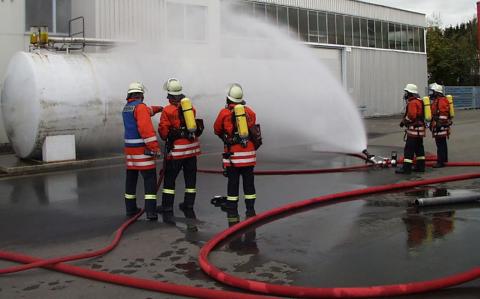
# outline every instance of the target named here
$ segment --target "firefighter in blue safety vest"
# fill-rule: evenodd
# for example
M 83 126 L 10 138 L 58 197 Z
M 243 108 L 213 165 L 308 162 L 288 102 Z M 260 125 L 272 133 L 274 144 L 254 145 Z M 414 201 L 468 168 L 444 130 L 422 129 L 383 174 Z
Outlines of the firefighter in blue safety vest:
M 425 172 L 425 153 L 423 139 L 426 133 L 426 128 L 425 124 L 423 103 L 418 94 L 418 87 L 414 84 L 407 84 L 404 90 L 404 99 L 407 103 L 405 113 L 399 127 L 405 128 L 406 141 L 404 151 L 404 158 L 403 167 L 397 170 L 396 173 L 401 174 L 409 174 L 412 172 L 413 159 L 416 154 L 416 166 L 413 171 L 418 172 Z
M 150 118 L 164 109 L 160 106 L 154 106 L 150 107 L 143 103 L 145 89 L 142 83 L 134 82 L 130 84 L 127 95 L 127 103 L 124 108 L 122 113 L 125 131 L 124 135 L 126 164 L 125 204 L 127 217 L 133 216 L 139 212 L 136 201 L 136 189 L 139 172 L 142 176 L 144 181 L 145 198 L 145 210 L 147 219 L 153 221 L 158 219 L 156 208 L 156 157 L 160 155 L 160 150 L 155 131 Z

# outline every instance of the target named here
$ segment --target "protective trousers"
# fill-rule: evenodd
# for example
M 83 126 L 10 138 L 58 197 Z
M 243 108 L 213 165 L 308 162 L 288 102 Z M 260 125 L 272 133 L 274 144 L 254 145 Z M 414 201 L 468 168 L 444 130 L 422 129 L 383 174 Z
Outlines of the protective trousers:
M 412 137 L 408 136 L 406 142 L 404 150 L 404 162 L 403 166 L 404 170 L 408 172 L 411 171 L 414 157 L 416 154 L 417 164 L 415 170 L 421 172 L 425 171 L 425 153 L 423 141 L 423 138 Z
M 227 195 L 227 209 L 236 209 L 238 206 L 239 197 L 239 193 L 240 175 L 242 178 L 243 184 L 243 188 L 246 208 L 248 213 L 254 212 L 254 207 L 256 198 L 256 194 L 254 180 L 254 166 L 240 167 L 231 167 L 227 167 L 227 176 L 228 180 Z
M 166 164 L 162 198 L 162 209 L 164 213 L 172 212 L 175 195 L 175 182 L 179 172 L 183 169 L 185 184 L 185 190 L 184 201 L 181 205 L 182 210 L 187 209 L 193 209 L 196 195 L 196 185 L 197 163 L 197 157 L 184 158 L 186 159 L 168 160 Z
M 442 165 L 446 162 L 448 162 L 448 155 L 447 138 L 445 137 L 436 137 L 435 139 L 437 147 L 437 163 Z
M 157 185 L 156 170 L 154 169 L 147 170 L 126 170 L 125 196 L 125 200 L 126 210 L 127 216 L 131 216 L 138 212 L 136 200 L 136 192 L 138 177 L 139 171 L 142 176 L 144 181 L 145 201 L 145 211 L 147 215 L 147 218 L 156 218 L 156 183 Z

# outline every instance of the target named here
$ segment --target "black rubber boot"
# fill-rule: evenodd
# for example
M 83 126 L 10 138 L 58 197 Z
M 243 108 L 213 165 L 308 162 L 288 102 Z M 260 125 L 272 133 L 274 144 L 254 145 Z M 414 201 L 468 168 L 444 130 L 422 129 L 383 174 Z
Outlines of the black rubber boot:
M 425 172 L 425 160 L 417 160 L 415 168 L 412 170 L 415 172 Z
M 195 201 L 195 198 L 196 194 L 194 193 L 185 193 L 184 202 L 180 203 L 179 206 L 180 210 L 184 211 L 185 210 L 193 210 Z
M 136 200 L 130 199 L 125 199 L 126 212 L 126 216 L 129 217 L 135 216 L 141 210 L 137 207 L 136 203 Z
M 396 170 L 395 173 L 400 174 L 411 174 L 412 170 L 412 164 L 410 163 L 404 163 L 402 168 Z
M 147 220 L 153 221 L 157 221 L 158 219 L 158 217 L 156 209 L 156 200 L 150 199 L 146 199 L 145 202 L 145 211 Z
M 246 214 L 245 214 L 247 219 L 252 217 L 256 216 L 256 211 L 253 209 L 248 209 L 246 210 Z
M 162 213 L 162 219 L 164 223 L 175 225 L 174 215 L 173 210 L 174 196 L 169 194 L 163 194 L 161 207 L 157 208 L 157 212 L 158 211 Z
M 434 167 L 432 168 L 441 168 L 445 167 L 445 164 L 440 162 L 438 162 L 432 166 Z
M 255 199 L 245 199 L 246 211 L 246 217 L 249 218 L 255 216 L 256 216 L 255 207 Z
M 197 232 L 198 230 L 198 228 L 195 222 L 196 218 L 196 215 L 193 209 L 186 209 L 182 210 L 186 219 L 187 231 L 190 232 Z
M 238 210 L 238 201 L 232 201 L 226 200 L 224 205 L 221 206 L 221 209 L 226 212 L 229 213 L 229 211 L 236 210 Z

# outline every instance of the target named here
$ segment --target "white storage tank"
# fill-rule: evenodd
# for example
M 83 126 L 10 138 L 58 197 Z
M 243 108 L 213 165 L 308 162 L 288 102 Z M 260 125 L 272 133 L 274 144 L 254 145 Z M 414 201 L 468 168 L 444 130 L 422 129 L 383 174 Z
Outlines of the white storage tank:
M 121 152 L 123 126 L 121 113 L 125 100 L 126 82 L 118 82 L 118 86 L 125 87 L 113 90 L 112 83 L 113 78 L 107 78 L 117 66 L 111 63 L 106 54 L 59 54 L 47 51 L 39 51 L 31 53 L 19 52 L 12 58 L 7 71 L 1 98 L 2 109 L 6 131 L 11 144 L 17 156 L 24 158 L 40 158 L 42 145 L 46 136 L 59 135 L 75 135 L 77 153 L 81 154 L 102 151 L 103 156 L 106 152 L 117 151 Z M 117 69 L 121 72 L 126 70 Z

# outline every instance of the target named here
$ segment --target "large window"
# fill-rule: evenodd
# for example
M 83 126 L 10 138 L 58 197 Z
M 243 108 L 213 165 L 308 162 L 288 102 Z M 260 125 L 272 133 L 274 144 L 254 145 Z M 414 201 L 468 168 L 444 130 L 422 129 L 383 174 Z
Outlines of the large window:
M 288 14 L 289 30 L 289 34 L 291 37 L 298 38 L 299 32 L 299 28 L 298 9 L 296 8 L 288 8 Z
M 287 30 L 289 35 L 307 42 L 318 43 L 325 43 L 342 45 L 410 51 L 425 52 L 425 45 L 424 28 L 378 20 L 355 17 L 354 16 L 287 6 L 261 3 L 256 1 L 245 1 L 244 6 L 235 10 L 250 15 L 263 20 L 267 17 L 274 25 L 281 26 Z
M 318 14 L 318 18 L 319 38 L 319 42 L 322 43 L 327 43 L 328 41 L 327 21 L 327 17 L 326 13 L 322 12 L 319 12 Z
M 71 0 L 25 0 L 26 18 L 25 28 L 28 32 L 32 26 L 48 26 L 50 33 L 68 34 L 69 28 L 68 24 L 71 17 Z
M 415 35 L 414 28 L 411 26 L 409 26 L 408 29 L 408 50 L 411 51 L 415 51 Z
M 420 52 L 425 52 L 425 33 L 424 29 L 420 29 Z
M 344 16 L 342 15 L 336 15 L 336 28 L 337 44 L 345 44 L 345 35 L 344 20 Z
M 401 50 L 402 44 L 401 33 L 401 25 L 399 24 L 395 24 L 395 49 L 397 50 Z
M 353 32 L 352 21 L 352 17 L 350 16 L 346 16 L 344 17 L 345 25 L 345 45 L 353 45 Z
M 289 23 L 288 20 L 288 10 L 286 7 L 280 6 L 277 11 L 278 21 L 279 25 L 285 28 L 288 28 Z
M 266 12 L 268 21 L 276 25 L 278 24 L 277 19 L 277 6 L 268 4 L 266 7 Z
M 395 24 L 389 23 L 388 37 L 389 45 L 389 49 L 396 49 L 396 31 Z
M 382 32 L 382 22 L 380 21 L 375 21 L 375 44 L 377 48 L 381 48 L 383 47 L 382 40 L 383 37 Z
M 299 31 L 301 40 L 309 42 L 309 26 L 308 15 L 308 11 L 304 9 L 300 9 L 299 12 Z
M 368 20 L 368 47 L 375 47 L 375 24 L 374 20 Z
M 353 45 L 356 46 L 361 46 L 361 38 L 360 23 L 360 19 L 355 17 L 353 17 Z
M 383 43 L 382 44 L 382 48 L 387 49 L 389 49 L 389 26 L 388 22 L 382 22 L 382 39 Z
M 318 13 L 314 11 L 310 11 L 308 12 L 309 26 L 308 41 L 310 42 L 317 43 L 319 42 L 319 38 L 318 19 Z
M 332 44 L 336 44 L 337 43 L 336 38 L 336 29 L 335 14 L 333 14 L 329 13 L 328 15 L 327 13 L 327 27 L 328 33 L 327 31 L 328 37 L 328 43 Z
M 262 3 L 256 3 L 254 6 L 254 13 L 255 17 L 259 19 L 264 20 L 266 15 L 266 5 Z
M 368 29 L 367 25 L 368 23 L 366 19 L 361 19 L 360 23 L 361 27 L 361 46 L 364 47 L 368 47 Z

